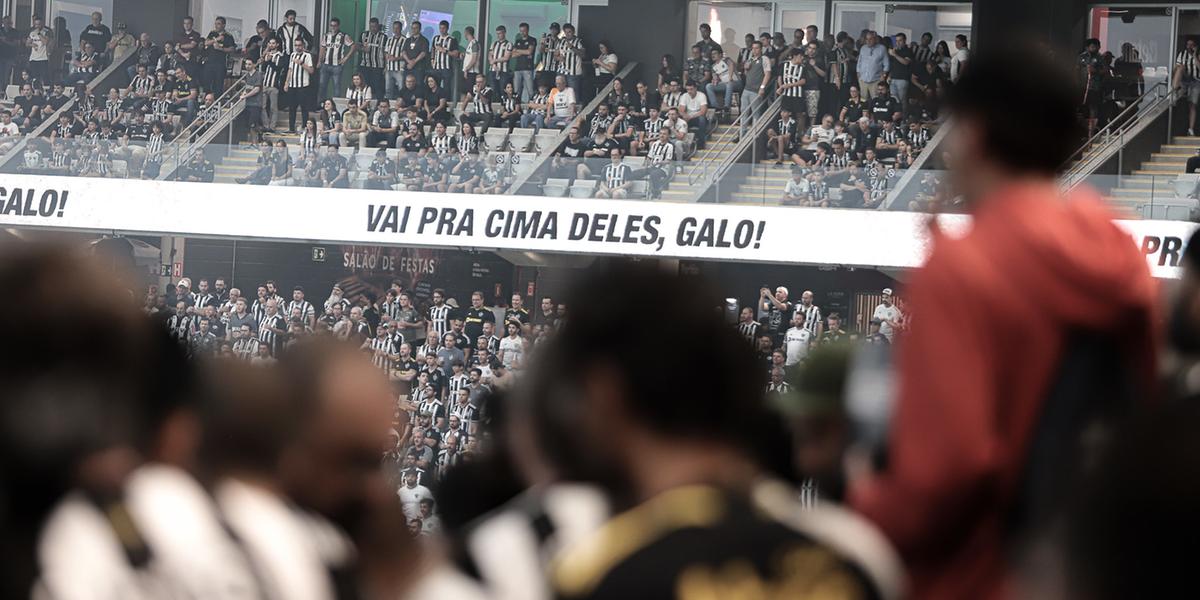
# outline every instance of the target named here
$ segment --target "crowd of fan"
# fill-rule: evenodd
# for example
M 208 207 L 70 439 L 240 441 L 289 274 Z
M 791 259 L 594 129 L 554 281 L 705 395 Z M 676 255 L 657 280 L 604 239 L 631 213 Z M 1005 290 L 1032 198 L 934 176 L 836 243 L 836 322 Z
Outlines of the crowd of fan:
M 392 443 L 384 456 L 385 467 L 403 502 L 407 517 L 420 522 L 419 532 L 437 531 L 432 492 L 447 469 L 469 458 L 478 449 L 479 423 L 488 417 L 487 396 L 495 389 L 507 389 L 525 368 L 526 357 L 558 329 L 566 315 L 566 307 L 546 296 L 533 312 L 523 306 L 523 297 L 515 293 L 509 301 L 492 298 L 486 306 L 482 292 L 472 292 L 469 306 L 460 306 L 441 289 L 434 289 L 428 302 L 419 304 L 414 294 L 395 283 L 381 299 L 365 292 L 350 300 L 336 284 L 326 299 L 314 305 L 297 286 L 286 300 L 273 280 L 257 287 L 255 298 L 245 297 L 238 288 L 227 288 L 224 278 L 198 280 L 194 291 L 190 279 L 184 278 L 167 294 L 160 294 L 155 286 L 148 290 L 144 311 L 162 323 L 172 338 L 194 359 L 235 359 L 268 366 L 311 337 L 331 337 L 358 346 L 393 384 L 398 403 Z

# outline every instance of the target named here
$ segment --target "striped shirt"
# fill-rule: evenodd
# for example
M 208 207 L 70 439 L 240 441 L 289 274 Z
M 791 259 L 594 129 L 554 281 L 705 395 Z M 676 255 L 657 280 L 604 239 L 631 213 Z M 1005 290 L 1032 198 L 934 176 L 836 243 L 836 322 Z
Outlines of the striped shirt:
M 674 146 L 670 141 L 666 142 L 657 139 L 650 144 L 648 155 L 649 160 L 654 164 L 658 164 L 670 162 L 674 159 Z
M 155 83 L 155 79 L 148 75 L 144 76 L 135 76 L 131 82 L 130 87 L 134 95 L 143 96 L 149 94 L 153 88 Z
M 421 400 L 417 405 L 417 414 L 423 414 L 427 413 L 434 419 L 446 416 L 443 403 L 435 397 Z
M 365 86 L 361 88 L 349 88 L 346 93 L 347 100 L 353 100 L 358 102 L 360 106 L 365 106 L 365 102 L 371 98 L 371 89 Z
M 605 169 L 605 179 L 606 185 L 610 188 L 620 187 L 629 181 L 632 169 L 627 165 L 623 163 L 609 164 Z
M 313 66 L 312 55 L 306 52 L 303 53 L 295 53 L 290 56 L 287 84 L 291 89 L 307 87 L 310 83 L 310 73 L 304 68 Z
M 456 46 L 456 42 L 452 36 L 448 34 L 444 35 L 440 34 L 433 37 L 431 44 L 431 68 L 435 70 L 449 70 L 451 67 L 451 57 L 450 53 Z M 432 48 L 443 48 L 445 52 L 436 52 Z
M 387 71 L 401 71 L 406 68 L 406 64 L 402 57 L 403 48 L 406 37 L 402 35 L 398 36 L 389 36 L 384 44 L 385 59 L 388 54 L 398 58 L 387 60 L 386 67 Z
M 1183 76 L 1185 80 L 1196 79 L 1200 79 L 1200 64 L 1195 53 L 1190 53 L 1185 50 L 1178 54 L 1175 62 L 1176 66 L 1183 66 Z
M 530 110 L 530 114 L 545 116 L 547 112 L 545 106 L 548 102 L 549 94 L 537 93 L 531 99 L 530 104 L 535 105 L 543 105 L 539 108 L 534 108 Z
M 514 95 L 504 94 L 501 98 L 502 113 L 510 113 L 519 110 L 520 101 Z
M 353 46 L 353 42 L 349 35 L 341 31 L 335 32 L 326 32 L 323 37 L 323 53 L 322 60 L 323 64 L 332 65 L 339 65 L 346 55 L 349 49 Z
M 455 145 L 458 151 L 462 155 L 477 154 L 479 149 L 479 141 L 478 137 L 473 135 L 469 136 L 459 134 L 455 136 Z
M 468 424 L 472 422 L 478 421 L 478 411 L 476 407 L 470 403 L 462 404 L 455 402 L 450 408 L 450 416 L 455 416 L 459 417 L 460 423 L 460 431 L 464 433 L 468 431 Z M 455 392 L 454 383 L 454 377 L 450 377 L 451 393 Z M 462 375 L 463 385 L 460 389 L 465 389 L 466 385 L 466 376 Z
M 492 88 L 488 87 L 472 91 L 472 105 L 476 114 L 488 114 L 492 113 L 492 98 L 494 94 Z
M 795 135 L 794 134 L 796 127 L 796 121 L 791 118 L 785 120 L 781 118 L 777 121 L 775 130 L 778 135 L 785 136 Z
M 367 68 L 381 68 L 385 67 L 384 48 L 387 36 L 382 32 L 373 32 L 369 30 L 360 33 L 360 45 L 362 46 L 360 56 L 360 66 Z
M 916 149 L 921 149 L 927 144 L 930 138 L 929 132 L 926 128 L 921 128 L 914 132 L 910 130 L 907 135 L 907 138 L 910 144 Z
M 67 151 L 56 151 L 52 153 L 50 166 L 57 168 L 65 168 L 69 166 L 70 153 Z
M 560 39 L 557 44 L 557 49 L 564 52 L 557 66 L 559 74 L 574 76 L 582 75 L 583 71 L 582 56 L 575 51 L 584 49 L 582 39 L 575 37 L 570 39 L 564 38 Z
M 506 54 L 510 56 L 513 48 L 512 43 L 506 40 L 497 40 L 492 45 L 489 54 L 491 60 L 502 60 Z M 499 73 L 505 73 L 509 71 L 509 67 L 507 59 L 503 61 L 491 66 L 490 70 Z
M 916 65 L 922 66 L 929 62 L 932 58 L 935 50 L 930 46 L 918 46 L 914 53 L 914 60 Z
M 243 360 L 249 360 L 257 351 L 259 340 L 250 336 L 249 338 L 241 338 L 234 342 L 232 349 L 234 355 Z
M 91 65 L 81 66 L 78 67 L 77 72 L 90 74 L 98 72 L 99 65 L 97 63 L 98 53 L 93 51 L 94 52 L 80 52 L 78 58 L 79 62 L 91 61 Z
M 643 129 L 646 135 L 647 139 L 655 139 L 657 138 L 665 120 L 662 117 L 652 119 L 648 118 L 643 122 Z
M 294 49 L 295 40 L 304 40 L 305 31 L 302 25 L 298 23 L 292 24 L 285 23 L 278 28 L 277 33 L 281 43 L 280 46 L 289 53 Z
M 108 121 L 113 122 L 117 121 L 121 115 L 122 111 L 122 100 L 118 98 L 116 99 L 110 98 L 106 100 L 105 109 L 105 114 Z
M 801 303 L 796 303 L 794 311 L 794 317 L 803 317 L 803 328 L 807 330 L 816 339 L 818 326 L 821 322 L 821 313 L 819 307 L 812 305 L 806 307 Z
M 272 315 L 266 315 L 264 311 L 263 317 L 259 320 L 258 335 L 258 339 L 269 346 L 272 354 L 276 354 L 282 346 L 282 341 L 279 334 L 271 329 L 286 330 L 286 322 L 283 316 L 278 314 Z
M 758 321 L 751 321 L 747 322 L 738 322 L 738 331 L 741 336 L 748 341 L 753 342 L 757 337 L 757 332 L 761 325 Z
M 836 152 L 827 156 L 828 166 L 834 169 L 845 169 L 851 164 L 852 160 L 850 154 L 846 153 L 839 155 Z
M 786 85 L 798 82 L 803 78 L 803 65 L 793 63 L 789 61 L 782 64 L 781 85 Z M 787 97 L 795 97 L 793 98 L 803 97 L 803 91 L 802 86 L 796 86 L 783 91 L 783 95 Z
M 449 323 L 451 311 L 452 310 L 450 306 L 444 304 L 440 306 L 435 305 L 430 307 L 428 313 L 428 318 L 430 325 L 437 335 L 440 340 L 449 329 Z
M 286 68 L 286 57 L 283 53 L 278 52 L 263 56 L 262 68 L 264 77 L 263 82 L 264 89 L 280 87 Z
M 315 151 L 317 146 L 317 138 L 319 137 L 315 132 L 311 132 L 306 129 L 305 131 L 301 133 L 299 144 L 304 153 Z
M 155 120 L 162 121 L 166 120 L 171 109 L 171 104 L 170 100 L 164 98 L 162 99 L 156 99 L 152 102 L 151 111 L 152 116 Z
M 445 134 L 440 135 L 434 134 L 429 141 L 430 146 L 437 155 L 443 156 L 449 153 L 451 145 L 451 138 L 449 135 Z
M 161 153 L 163 149 L 165 140 L 163 133 L 152 133 L 149 137 L 146 144 L 147 154 L 151 157 L 158 157 Z
M 397 345 L 391 336 L 378 337 L 371 338 L 368 343 L 373 352 L 372 361 L 374 365 L 382 370 L 386 371 L 390 368 L 392 363 L 391 356 L 397 354 Z
M 460 390 L 466 389 L 469 384 L 469 379 L 465 373 L 459 373 L 461 374 L 451 376 L 448 380 L 448 388 L 451 399 L 457 399 L 456 393 Z
M 306 323 L 316 314 L 312 304 L 305 300 L 289 302 L 287 306 L 287 313 L 289 317 L 295 309 L 299 309 L 301 313 L 301 317 Z
M 885 144 L 894 145 L 898 143 L 901 138 L 900 132 L 895 129 L 888 130 L 886 129 L 879 132 L 877 140 Z

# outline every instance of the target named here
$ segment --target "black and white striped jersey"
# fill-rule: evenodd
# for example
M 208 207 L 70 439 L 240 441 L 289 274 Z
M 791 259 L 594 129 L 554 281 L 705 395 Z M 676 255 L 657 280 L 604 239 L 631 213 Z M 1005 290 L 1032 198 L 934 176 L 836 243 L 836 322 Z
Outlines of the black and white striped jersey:
M 790 117 L 786 119 L 781 118 L 778 120 L 774 129 L 777 134 L 783 136 L 794 136 L 796 129 L 796 120 Z
M 782 85 L 786 85 L 798 82 L 802 79 L 804 70 L 802 64 L 796 64 L 789 61 L 783 63 L 782 70 L 781 81 Z M 803 91 L 802 86 L 797 86 L 782 91 L 782 95 L 789 97 L 803 97 Z
M 164 98 L 160 99 L 156 99 L 152 102 L 151 109 L 151 113 L 154 120 L 161 121 L 165 121 L 169 116 L 171 108 L 171 104 L 170 100 Z
M 562 38 L 558 41 L 557 48 L 563 52 L 563 55 L 558 63 L 558 73 L 570 76 L 578 76 L 583 74 L 583 57 L 575 51 L 585 49 L 581 38 L 576 37 L 570 39 Z
M 432 328 L 438 336 L 439 341 L 449 329 L 452 308 L 444 304 L 440 306 L 436 305 L 430 307 L 428 313 L 428 320 Z
M 306 52 L 290 54 L 287 78 L 287 84 L 291 89 L 303 88 L 309 86 L 311 79 L 311 75 L 305 67 L 313 67 L 313 62 L 312 55 Z
M 359 41 L 361 46 L 360 51 L 359 63 L 361 67 L 370 68 L 381 68 L 385 67 L 386 63 L 384 55 L 384 46 L 387 36 L 381 31 L 373 32 L 368 30 L 361 33 Z
M 299 309 L 301 313 L 301 317 L 307 324 L 313 316 L 314 318 L 315 312 L 313 305 L 306 300 L 299 301 L 292 301 L 287 304 L 287 314 L 290 317 L 294 310 Z
M 590 123 L 589 136 L 590 137 L 594 138 L 600 130 L 607 132 L 609 126 L 613 123 L 614 116 L 610 114 L 602 116 L 598 114 L 593 116 Z
M 758 337 L 758 331 L 761 325 L 758 321 L 750 321 L 748 322 L 738 322 L 738 328 L 739 334 L 745 339 L 750 342 L 752 342 Z
M 430 137 L 429 144 L 434 153 L 440 156 L 444 156 L 448 154 L 453 141 L 450 136 L 446 134 L 435 134 Z
M 478 409 L 473 405 L 469 403 L 465 404 L 461 404 L 456 401 L 450 404 L 449 414 L 453 416 L 458 416 L 460 420 L 460 431 L 464 432 L 468 432 L 468 423 L 479 420 L 478 413 Z M 454 392 L 453 386 L 450 393 Z
M 192 324 L 192 317 L 188 315 L 173 314 L 168 320 L 167 323 L 168 330 L 171 338 L 181 343 L 186 343 L 190 335 Z
M 545 107 L 549 98 L 549 94 L 535 93 L 530 102 L 531 105 L 541 105 L 541 108 L 534 108 L 530 109 L 530 114 L 546 116 L 547 112 Z
M 503 94 L 501 97 L 500 101 L 502 108 L 502 112 L 506 113 L 510 113 L 518 110 L 520 104 L 519 99 L 515 95 Z
M 469 384 L 469 379 L 465 373 L 454 375 L 448 378 L 448 388 L 451 399 L 457 399 L 457 393 L 459 390 L 466 389 Z
M 239 339 L 233 343 L 232 350 L 235 356 L 244 360 L 248 360 L 256 354 L 258 348 L 259 340 L 253 337 Z
M 275 53 L 263 56 L 261 67 L 264 75 L 263 82 L 264 89 L 275 88 L 281 87 L 283 80 L 286 75 L 287 65 L 286 55 L 280 52 Z
M 266 343 L 270 347 L 272 355 L 275 355 L 282 346 L 283 339 L 281 334 L 276 333 L 273 329 L 286 331 L 287 326 L 285 318 L 281 314 L 269 315 L 264 314 L 259 322 L 258 333 L 258 339 L 262 342 Z
M 837 154 L 836 152 L 827 156 L 828 160 L 828 166 L 833 169 L 846 169 L 853 161 L 849 153 Z
M 386 371 L 392 366 L 392 356 L 398 354 L 398 346 L 392 336 L 377 337 L 369 339 L 368 344 L 372 351 L 372 362 L 376 367 Z
M 346 95 L 347 99 L 356 101 L 361 106 L 365 106 L 371 91 L 369 87 L 365 86 L 361 88 L 348 88 Z
M 898 143 L 902 139 L 899 131 L 895 129 L 889 130 L 880 130 L 877 140 L 885 144 L 894 145 Z
M 658 118 L 647 118 L 643 123 L 642 128 L 646 135 L 646 139 L 657 139 L 657 138 L 665 120 L 660 117 Z
M 349 35 L 341 31 L 335 32 L 327 32 L 323 35 L 322 64 L 333 65 L 339 65 L 353 46 L 353 41 Z
M 623 163 L 617 163 L 606 166 L 604 174 L 606 185 L 610 188 L 615 188 L 623 185 L 630 181 L 630 177 L 632 170 L 629 166 Z
M 670 142 L 665 142 L 656 139 L 649 145 L 648 158 L 652 164 L 657 164 L 668 163 L 674 161 L 674 145 Z
M 1174 64 L 1182 67 L 1182 75 L 1185 80 L 1189 80 L 1200 79 L 1200 63 L 1197 58 L 1196 54 L 1184 50 L 1179 53 Z
M 481 89 L 473 89 L 471 93 L 473 110 L 477 114 L 492 114 L 492 99 L 494 95 L 492 88 L 486 86 Z
M 446 414 L 443 403 L 435 396 L 430 396 L 420 400 L 417 404 L 417 414 L 429 414 L 434 421 L 439 417 L 446 418 Z
M 814 304 L 806 307 L 801 303 L 796 303 L 794 310 L 794 317 L 799 317 L 803 318 L 803 328 L 809 331 L 815 341 L 818 327 L 821 322 L 821 313 L 819 307 Z
M 431 68 L 435 70 L 449 70 L 451 67 L 451 57 L 450 52 L 457 49 L 457 42 L 451 35 L 447 34 L 444 35 L 440 34 L 434 36 L 431 41 L 430 51 L 431 61 Z M 433 48 L 444 48 L 444 52 L 434 52 Z
M 388 36 L 384 44 L 385 59 L 388 56 L 398 57 L 394 59 L 387 59 L 386 64 L 386 70 L 391 71 L 400 71 L 406 69 L 407 63 L 401 58 L 406 37 L 402 35 L 397 36 Z
M 149 94 L 153 90 L 155 83 L 155 78 L 149 75 L 143 76 L 135 76 L 131 82 L 130 87 L 133 94 L 139 96 L 144 96 Z
M 512 48 L 512 43 L 507 40 L 496 40 L 491 46 L 489 53 L 490 60 L 497 60 L 501 59 L 506 55 L 511 56 Z M 489 61 L 491 71 L 499 73 L 505 73 L 509 71 L 509 66 L 508 61 L 503 61 L 492 66 Z
M 461 133 L 455 136 L 455 146 L 460 155 L 478 154 L 479 150 L 479 138 L 474 135 L 467 136 Z

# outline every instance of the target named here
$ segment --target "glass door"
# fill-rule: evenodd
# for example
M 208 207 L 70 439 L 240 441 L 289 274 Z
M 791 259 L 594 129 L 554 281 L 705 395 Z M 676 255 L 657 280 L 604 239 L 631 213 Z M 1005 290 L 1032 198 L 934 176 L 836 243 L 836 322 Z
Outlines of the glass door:
M 825 38 L 831 33 L 825 29 L 825 2 L 783 0 L 776 3 L 775 25 L 774 30 L 784 32 L 786 38 L 790 41 L 792 33 L 798 29 L 804 29 L 811 25 L 816 25 L 820 31 L 820 37 Z
M 680 62 L 690 55 L 690 48 L 700 40 L 699 26 L 706 23 L 711 29 L 713 40 L 721 46 L 727 56 L 737 57 L 738 53 L 745 43 L 744 38 L 746 34 L 758 35 L 765 32 L 774 31 L 776 4 L 768 2 L 757 3 L 751 2 L 728 2 L 717 0 L 701 0 L 689 3 L 688 14 L 689 29 L 685 37 L 685 47 L 681 55 Z
M 860 39 L 862 30 L 871 30 L 876 31 L 881 35 L 887 35 L 884 30 L 885 16 L 885 5 L 881 3 L 835 2 L 833 8 L 834 13 L 833 28 L 835 32 L 844 31 L 856 39 Z

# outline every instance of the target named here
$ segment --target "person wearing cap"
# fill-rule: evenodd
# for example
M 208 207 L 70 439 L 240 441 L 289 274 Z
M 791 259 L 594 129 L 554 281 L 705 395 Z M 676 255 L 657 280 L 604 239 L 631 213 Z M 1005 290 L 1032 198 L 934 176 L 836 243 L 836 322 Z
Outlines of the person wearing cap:
M 111 63 L 120 64 L 126 56 L 133 52 L 137 43 L 137 39 L 132 34 L 128 33 L 126 24 L 123 22 L 116 23 L 116 32 L 109 41 L 106 46 L 111 58 Z
M 895 330 L 900 326 L 902 314 L 898 308 L 893 304 L 893 290 L 885 287 L 882 291 L 882 302 L 875 308 L 872 319 L 880 321 L 880 332 L 890 342 L 894 341 Z
M 880 331 L 883 322 L 879 319 L 873 318 L 869 324 L 869 333 L 864 339 L 865 344 L 875 344 L 888 345 L 892 342 L 884 335 Z

